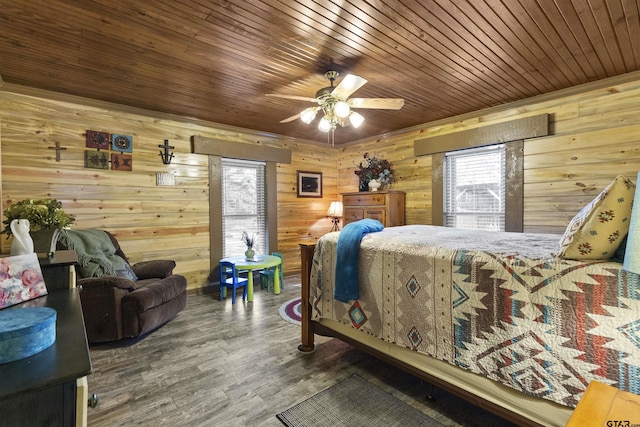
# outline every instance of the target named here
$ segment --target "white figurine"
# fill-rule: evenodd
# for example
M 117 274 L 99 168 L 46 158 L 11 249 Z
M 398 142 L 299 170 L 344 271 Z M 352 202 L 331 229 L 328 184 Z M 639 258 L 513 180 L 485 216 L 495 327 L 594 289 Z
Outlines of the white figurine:
M 34 253 L 34 246 L 33 241 L 29 233 L 30 229 L 30 224 L 28 219 L 15 219 L 11 221 L 10 226 L 13 236 L 13 241 L 11 247 L 10 256 L 19 255 Z

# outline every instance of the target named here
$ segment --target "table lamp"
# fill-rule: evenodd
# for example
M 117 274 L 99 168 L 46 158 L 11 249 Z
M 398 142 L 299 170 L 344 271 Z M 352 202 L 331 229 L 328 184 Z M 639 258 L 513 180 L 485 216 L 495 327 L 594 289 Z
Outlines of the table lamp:
M 327 212 L 326 216 L 332 218 L 333 227 L 331 231 L 340 231 L 339 222 L 343 214 L 343 207 L 342 202 L 338 201 L 333 201 L 330 206 Z
M 631 273 L 640 274 L 640 173 L 638 173 L 638 178 L 636 181 L 636 188 L 633 205 L 626 246 L 623 267 L 623 269 Z

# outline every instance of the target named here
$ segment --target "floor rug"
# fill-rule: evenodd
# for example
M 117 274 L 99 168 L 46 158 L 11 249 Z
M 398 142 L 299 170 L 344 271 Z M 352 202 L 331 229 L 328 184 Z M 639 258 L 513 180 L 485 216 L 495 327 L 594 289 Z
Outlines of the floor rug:
M 397 398 L 385 392 L 357 375 L 352 376 L 281 413 L 276 416 L 284 425 L 291 427 L 309 427 L 358 426 L 366 427 L 413 426 L 442 427 L 443 425 Z
M 288 301 L 281 305 L 279 309 L 279 313 L 282 318 L 286 321 L 297 325 L 301 325 L 301 298 L 295 298 Z

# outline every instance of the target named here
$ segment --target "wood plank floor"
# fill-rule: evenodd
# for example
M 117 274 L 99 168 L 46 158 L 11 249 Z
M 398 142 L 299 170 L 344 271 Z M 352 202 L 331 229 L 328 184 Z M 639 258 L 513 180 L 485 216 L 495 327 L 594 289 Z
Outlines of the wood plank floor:
M 99 405 L 88 412 L 88 426 L 281 426 L 275 415 L 355 373 L 448 426 L 510 426 L 512 425 L 443 391 L 436 390 L 436 401 L 426 401 L 427 386 L 416 379 L 335 339 L 316 337 L 317 351 L 309 356 L 297 352 L 300 336 L 300 328 L 281 319 L 277 311 L 282 303 L 299 296 L 299 275 L 286 278 L 284 291 L 278 296 L 256 288 L 254 303 L 242 303 L 241 298 L 232 306 L 230 299 L 220 302 L 215 295 L 190 295 L 186 309 L 170 322 L 142 339 L 90 346 L 94 372 L 88 377 L 89 392 L 99 394 Z

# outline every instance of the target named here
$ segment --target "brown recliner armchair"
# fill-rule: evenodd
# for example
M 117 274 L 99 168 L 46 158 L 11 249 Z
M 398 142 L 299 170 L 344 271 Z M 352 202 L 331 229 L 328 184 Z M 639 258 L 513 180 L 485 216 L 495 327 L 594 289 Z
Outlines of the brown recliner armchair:
M 98 277 L 82 277 L 82 267 L 77 268 L 77 286 L 82 287 L 80 294 L 88 340 L 92 343 L 111 341 L 126 338 L 135 338 L 155 329 L 173 318 L 186 307 L 187 295 L 187 282 L 184 276 L 173 274 L 176 263 L 171 260 L 157 260 L 141 262 L 131 265 L 116 239 L 111 233 L 104 231 L 115 248 L 115 254 L 124 260 L 124 268 L 113 275 Z M 58 248 L 66 249 L 66 242 L 58 242 Z M 80 248 L 75 248 L 78 254 Z

